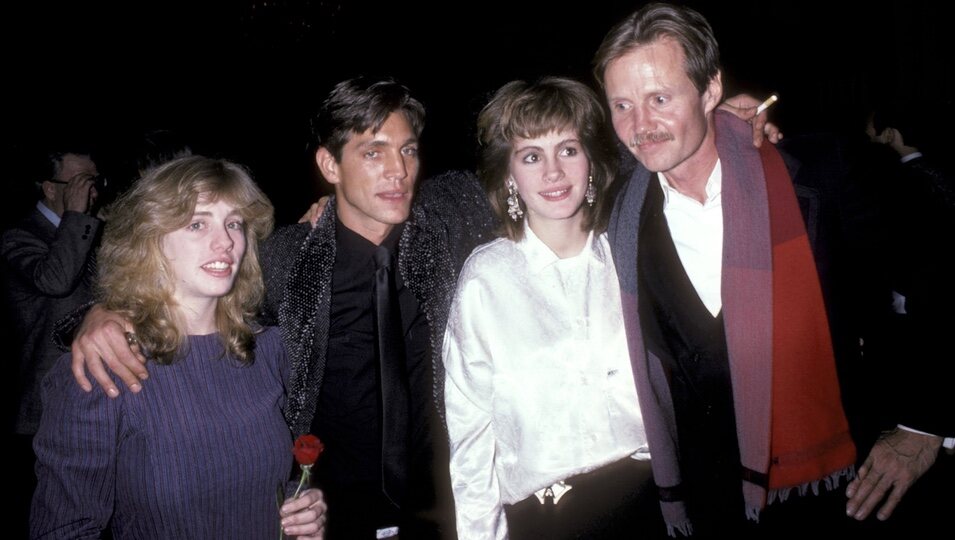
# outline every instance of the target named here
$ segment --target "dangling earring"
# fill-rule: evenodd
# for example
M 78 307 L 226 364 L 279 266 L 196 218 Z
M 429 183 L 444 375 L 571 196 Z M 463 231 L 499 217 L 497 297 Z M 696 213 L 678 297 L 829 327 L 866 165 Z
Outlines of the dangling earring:
M 585 192 L 585 197 L 588 205 L 592 207 L 596 199 L 596 191 L 593 184 L 593 178 L 591 174 L 588 181 L 588 185 Z
M 509 193 L 507 200 L 508 208 L 507 212 L 511 219 L 516 222 L 524 215 L 519 203 L 519 197 L 514 179 L 510 178 L 505 182 Z

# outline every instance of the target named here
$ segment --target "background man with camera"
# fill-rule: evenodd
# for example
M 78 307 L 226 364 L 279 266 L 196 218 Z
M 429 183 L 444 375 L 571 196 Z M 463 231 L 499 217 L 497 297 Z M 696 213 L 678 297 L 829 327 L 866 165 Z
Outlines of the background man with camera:
M 6 305 L 15 327 L 13 331 L 19 349 L 18 408 L 15 420 L 15 464 L 17 492 L 28 496 L 18 498 L 28 505 L 36 482 L 33 471 L 34 456 L 31 445 L 41 417 L 40 388 L 44 375 L 62 352 L 52 343 L 52 328 L 56 322 L 92 298 L 91 283 L 95 266 L 92 257 L 102 222 L 91 214 L 98 194 L 96 185 L 100 178 L 96 166 L 86 150 L 68 145 L 48 153 L 33 169 L 26 180 L 34 182 L 41 193 L 35 209 L 14 227 L 4 233 L 0 244 L 6 293 Z M 25 530 L 25 523 L 15 523 L 15 530 Z M 25 511 L 15 515 L 28 515 Z

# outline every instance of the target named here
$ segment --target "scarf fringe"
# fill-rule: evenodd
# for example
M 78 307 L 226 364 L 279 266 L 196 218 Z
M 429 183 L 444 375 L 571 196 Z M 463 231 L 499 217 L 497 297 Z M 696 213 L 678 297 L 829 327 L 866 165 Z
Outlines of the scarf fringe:
M 810 489 L 815 496 L 820 494 L 820 481 L 827 492 L 837 488 L 840 484 L 840 479 L 844 476 L 847 483 L 856 476 L 854 464 L 845 468 L 835 471 L 819 479 L 798 485 L 785 488 L 770 490 L 768 493 L 768 504 L 772 504 L 777 501 L 780 502 L 785 502 L 794 490 L 800 496 L 805 496 Z M 752 508 L 747 507 L 746 512 L 748 519 L 758 521 L 758 517 L 759 509 L 755 509 L 755 518 L 751 514 Z
M 750 505 L 746 505 L 745 511 L 746 519 L 758 523 L 759 521 L 759 516 L 762 509 L 755 506 Z

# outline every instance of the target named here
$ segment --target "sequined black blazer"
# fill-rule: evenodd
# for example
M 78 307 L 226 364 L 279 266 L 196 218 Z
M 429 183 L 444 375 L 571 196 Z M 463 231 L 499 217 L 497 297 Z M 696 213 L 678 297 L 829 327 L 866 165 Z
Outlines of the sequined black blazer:
M 314 230 L 306 223 L 279 228 L 261 247 L 261 257 L 267 292 L 262 317 L 264 323 L 280 326 L 291 364 L 286 411 L 286 419 L 294 435 L 308 432 L 313 418 L 324 374 L 328 339 L 332 274 L 336 254 L 335 235 L 335 199 L 333 196 Z M 444 374 L 441 359 L 441 344 L 458 272 L 474 247 L 491 239 L 495 222 L 485 194 L 473 173 L 452 171 L 427 180 L 421 185 L 399 243 L 399 270 L 425 314 L 430 328 L 430 352 L 433 369 L 433 388 L 435 403 L 442 403 Z

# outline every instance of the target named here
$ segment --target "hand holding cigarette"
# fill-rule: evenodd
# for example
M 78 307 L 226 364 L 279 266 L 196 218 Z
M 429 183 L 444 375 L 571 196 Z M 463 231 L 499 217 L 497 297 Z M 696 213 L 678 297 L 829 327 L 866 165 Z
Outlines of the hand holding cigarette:
M 756 110 L 755 115 L 759 115 L 766 110 L 771 106 L 777 102 L 779 98 L 777 94 L 773 93 L 767 99 L 757 106 Z
M 754 146 L 759 147 L 765 139 L 775 144 L 782 138 L 782 134 L 777 126 L 767 121 L 767 115 L 761 113 L 779 100 L 779 95 L 774 93 L 761 103 L 751 95 L 743 94 L 731 97 L 724 101 L 719 108 L 732 114 L 750 123 L 753 129 L 753 140 Z

